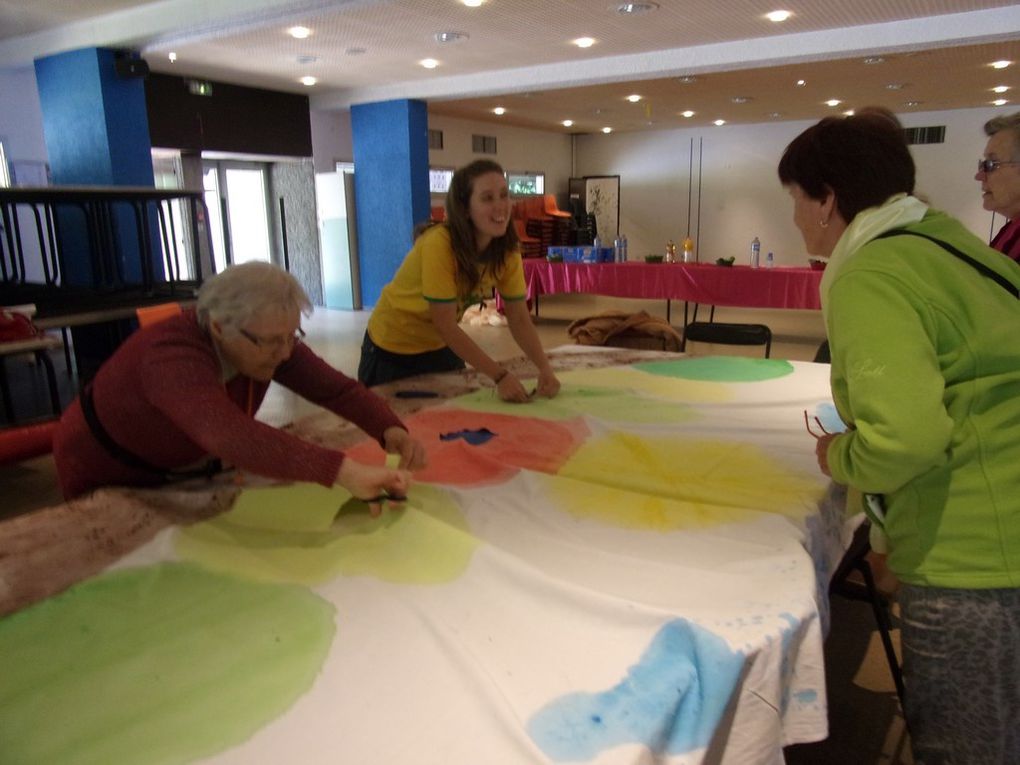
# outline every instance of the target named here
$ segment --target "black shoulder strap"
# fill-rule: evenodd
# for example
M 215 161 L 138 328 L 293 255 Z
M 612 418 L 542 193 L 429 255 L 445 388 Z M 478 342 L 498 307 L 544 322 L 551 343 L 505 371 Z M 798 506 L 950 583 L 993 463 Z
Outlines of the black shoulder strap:
M 80 394 L 80 403 L 85 420 L 93 436 L 108 453 L 123 464 L 136 470 L 152 474 L 168 482 L 200 477 L 210 477 L 223 469 L 218 459 L 211 460 L 206 466 L 193 470 L 177 471 L 158 468 L 116 442 L 102 424 L 95 409 L 91 384 L 87 384 Z
M 901 228 L 896 228 L 885 232 L 874 238 L 878 239 L 904 235 L 908 235 L 920 237 L 930 241 L 965 262 L 983 275 L 993 280 L 1016 298 L 1020 300 L 1020 288 L 1013 284 L 1004 277 L 979 261 L 967 255 L 952 245 L 939 239 L 917 232 Z

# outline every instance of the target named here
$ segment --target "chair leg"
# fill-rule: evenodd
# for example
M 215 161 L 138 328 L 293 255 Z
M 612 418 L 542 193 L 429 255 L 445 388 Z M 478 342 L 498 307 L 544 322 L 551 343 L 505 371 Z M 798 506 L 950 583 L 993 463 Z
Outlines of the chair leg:
M 6 371 L 5 357 L 0 357 L 0 393 L 8 422 L 13 424 L 14 418 L 13 403 L 11 397 Z
M 891 625 L 888 613 L 876 588 L 870 565 L 865 560 L 860 559 L 855 566 L 864 578 L 866 587 L 878 627 L 880 636 L 894 683 L 902 706 L 905 695 L 905 690 L 900 665 L 893 646 L 890 634 Z
M 59 416 L 62 408 L 59 394 L 56 382 L 56 376 L 54 366 L 47 350 L 39 350 L 35 352 L 36 358 L 45 368 L 51 401 L 51 405 L 54 415 Z

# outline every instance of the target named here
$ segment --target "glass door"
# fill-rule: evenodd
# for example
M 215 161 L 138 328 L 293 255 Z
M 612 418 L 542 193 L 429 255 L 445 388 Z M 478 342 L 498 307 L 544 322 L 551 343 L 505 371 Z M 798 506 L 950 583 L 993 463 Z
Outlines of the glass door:
M 272 245 L 270 240 L 266 167 L 260 163 L 248 162 L 204 161 L 203 166 L 203 184 L 207 206 L 209 210 L 215 262 L 217 273 L 228 265 L 252 261 L 272 262 Z

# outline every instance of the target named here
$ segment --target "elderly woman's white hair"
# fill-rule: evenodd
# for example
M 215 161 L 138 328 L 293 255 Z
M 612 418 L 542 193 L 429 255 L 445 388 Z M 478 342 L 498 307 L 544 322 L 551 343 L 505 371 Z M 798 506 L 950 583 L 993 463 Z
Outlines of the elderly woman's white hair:
M 292 275 L 272 264 L 264 262 L 250 262 L 230 267 L 206 281 L 199 290 L 197 305 L 197 315 L 200 325 L 207 329 L 213 320 L 226 329 L 240 328 L 253 317 L 269 309 L 297 310 L 306 316 L 310 315 L 312 307 L 309 298 L 301 286 Z

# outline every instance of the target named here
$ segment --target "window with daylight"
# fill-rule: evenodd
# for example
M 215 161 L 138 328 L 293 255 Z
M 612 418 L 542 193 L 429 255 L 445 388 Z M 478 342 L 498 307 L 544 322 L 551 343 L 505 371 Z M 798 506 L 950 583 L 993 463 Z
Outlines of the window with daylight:
M 430 167 L 429 172 L 429 179 L 430 193 L 437 194 L 444 194 L 448 191 L 454 172 L 454 168 L 444 167 Z
M 507 180 L 510 193 L 514 196 L 533 195 L 539 195 L 544 194 L 545 178 L 545 173 L 526 171 L 523 172 L 511 171 L 507 173 Z

